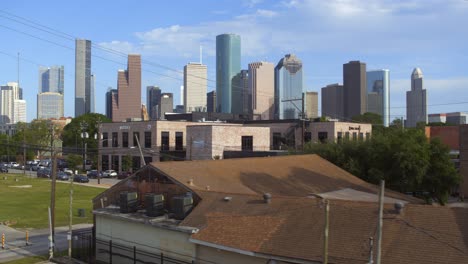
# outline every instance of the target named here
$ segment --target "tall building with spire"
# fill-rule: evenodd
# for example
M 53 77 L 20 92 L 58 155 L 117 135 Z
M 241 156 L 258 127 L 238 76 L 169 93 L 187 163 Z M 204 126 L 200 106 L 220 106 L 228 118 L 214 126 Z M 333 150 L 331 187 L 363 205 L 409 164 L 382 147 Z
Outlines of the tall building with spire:
M 233 80 L 241 71 L 241 39 L 239 35 L 233 34 L 221 34 L 216 37 L 216 78 L 217 112 L 228 113 L 232 113 L 233 95 Z
M 422 122 L 427 123 L 427 96 L 426 91 L 423 87 L 423 74 L 420 68 L 415 68 L 412 73 L 411 78 L 411 91 L 407 91 L 406 96 L 406 121 L 405 126 L 410 127 L 416 127 L 417 123 Z
M 133 118 L 141 118 L 141 56 L 137 54 L 130 54 L 128 57 L 128 61 L 127 70 L 119 70 L 118 75 L 117 94 L 113 97 L 112 121 L 115 122 L 119 122 Z
M 91 64 L 91 41 L 82 39 L 76 39 L 75 44 L 75 117 L 78 117 L 84 114 L 91 112 L 91 91 L 92 87 Z
M 304 92 L 303 79 L 303 69 L 302 61 L 293 54 L 287 54 L 279 61 L 275 68 L 275 77 L 274 81 L 275 93 L 275 119 L 294 119 L 301 118 L 301 114 L 302 96 Z M 293 101 L 284 101 L 286 100 L 295 100 Z

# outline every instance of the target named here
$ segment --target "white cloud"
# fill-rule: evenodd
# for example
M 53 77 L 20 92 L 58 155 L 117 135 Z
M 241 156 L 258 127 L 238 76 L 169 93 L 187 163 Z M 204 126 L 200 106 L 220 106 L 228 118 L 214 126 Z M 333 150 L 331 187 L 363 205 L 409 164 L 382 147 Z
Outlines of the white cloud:
M 267 17 L 269 18 L 277 16 L 278 14 L 277 12 L 270 10 L 260 9 L 259 8 L 256 12 L 257 15 L 263 17 Z

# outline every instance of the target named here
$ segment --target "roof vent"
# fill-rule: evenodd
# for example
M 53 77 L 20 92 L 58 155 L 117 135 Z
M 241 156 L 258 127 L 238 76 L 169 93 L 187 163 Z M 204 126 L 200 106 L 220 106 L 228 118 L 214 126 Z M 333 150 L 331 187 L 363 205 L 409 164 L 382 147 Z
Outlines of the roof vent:
M 404 204 L 401 202 L 397 202 L 394 204 L 394 208 L 397 214 L 401 214 L 404 207 Z
M 222 199 L 227 202 L 228 202 L 232 200 L 232 197 L 228 196 L 227 196 Z
M 189 179 L 188 181 L 188 185 L 190 186 L 194 186 L 194 180 L 193 179 Z
M 265 193 L 263 194 L 263 198 L 265 202 L 266 203 L 270 203 L 271 201 L 271 197 L 272 197 L 270 193 Z
M 208 185 L 204 188 L 206 188 L 206 190 L 210 190 L 210 186 Z

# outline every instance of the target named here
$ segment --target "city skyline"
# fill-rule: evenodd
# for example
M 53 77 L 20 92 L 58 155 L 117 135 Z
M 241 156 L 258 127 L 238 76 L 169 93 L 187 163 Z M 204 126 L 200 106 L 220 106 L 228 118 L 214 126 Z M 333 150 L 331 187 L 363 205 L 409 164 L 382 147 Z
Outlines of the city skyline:
M 467 60 L 461 60 L 467 55 L 462 44 L 467 29 L 458 26 L 468 19 L 463 15 L 468 8 L 467 1 L 444 1 L 414 2 L 410 5 L 403 2 L 378 0 L 372 5 L 349 1 L 331 1 L 324 3 L 313 1 L 287 1 L 279 3 L 243 1 L 239 3 L 220 1 L 211 5 L 190 3 L 177 9 L 203 12 L 204 18 L 174 16 L 173 4 L 157 4 L 163 15 L 149 22 L 142 18 L 152 10 L 153 3 L 145 2 L 138 6 L 130 7 L 132 12 L 142 13 L 142 17 L 131 19 L 123 26 L 115 27 L 123 19 L 131 16 L 122 6 L 105 6 L 109 11 L 104 23 L 98 25 L 90 21 L 102 20 L 103 16 L 98 7 L 104 7 L 103 3 L 96 4 L 97 10 L 85 9 L 86 4 L 50 2 L 63 16 L 50 21 L 51 11 L 44 8 L 43 12 L 34 12 L 40 6 L 37 2 L 26 5 L 6 2 L 3 10 L 76 37 L 89 39 L 93 42 L 93 72 L 99 77 L 96 81 L 96 112 L 104 113 L 105 94 L 108 87 L 116 87 L 115 70 L 125 68 L 125 57 L 97 49 L 94 45 L 127 53 L 141 53 L 144 60 L 152 64 L 159 64 L 167 68 L 157 67 L 142 63 L 142 90 L 149 85 L 158 85 L 164 92 L 173 92 L 175 102 L 180 96 L 179 87 L 183 84 L 182 67 L 188 61 L 198 61 L 200 44 L 204 51 L 204 63 L 208 68 L 208 91 L 215 90 L 215 36 L 227 32 L 239 34 L 242 39 L 242 50 L 241 67 L 245 69 L 249 63 L 260 60 L 275 63 L 286 53 L 295 53 L 303 61 L 305 73 L 304 90 L 320 92 L 320 88 L 332 83 L 342 83 L 342 64 L 351 60 L 365 61 L 368 69 L 388 69 L 392 72 L 391 81 L 391 108 L 390 119 L 406 116 L 406 94 L 411 84 L 407 73 L 419 66 L 425 73 L 425 85 L 428 91 L 428 113 L 468 111 L 468 104 L 449 105 L 454 102 L 468 102 L 468 77 L 461 69 L 466 68 Z M 71 92 L 65 94 L 65 116 L 73 116 L 74 62 L 74 41 L 51 37 L 51 41 L 73 49 L 68 49 L 21 34 L 16 31 L 25 31 L 33 35 L 47 37 L 43 32 L 24 26 L 2 17 L 3 24 L 16 30 L 0 29 L 3 36 L 11 41 L 1 46 L 0 53 L 5 62 L 1 67 L 2 73 L 1 84 L 17 80 L 17 52 L 20 52 L 20 83 L 26 89 L 24 98 L 28 103 L 28 121 L 36 116 L 35 95 L 30 92 L 37 89 L 37 65 L 65 65 L 68 73 L 65 77 L 65 89 Z M 352 42 L 346 42 L 351 36 L 345 32 L 353 32 Z M 293 35 L 296 41 L 286 41 Z M 94 58 L 99 55 L 109 60 Z M 289 21 L 288 17 L 295 17 L 295 21 Z M 310 24 L 319 26 L 310 28 Z M 369 39 L 369 35 L 378 36 Z M 412 27 L 419 27 L 415 32 Z

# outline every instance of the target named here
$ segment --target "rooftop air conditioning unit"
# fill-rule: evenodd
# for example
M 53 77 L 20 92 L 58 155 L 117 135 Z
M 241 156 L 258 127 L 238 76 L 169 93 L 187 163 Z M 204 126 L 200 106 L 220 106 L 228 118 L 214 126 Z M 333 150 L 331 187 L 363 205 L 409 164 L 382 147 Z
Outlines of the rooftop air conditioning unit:
M 193 207 L 193 201 L 192 194 L 190 193 L 185 194 L 187 195 L 181 196 L 176 196 L 172 198 L 172 210 L 174 214 L 174 218 L 178 220 L 183 220 Z
M 164 215 L 165 214 L 164 207 L 164 195 L 160 194 L 149 193 L 145 195 L 145 199 L 146 215 L 151 217 L 155 217 Z
M 127 213 L 136 212 L 138 204 L 138 197 L 137 192 L 121 192 L 120 195 L 120 212 L 123 213 Z

